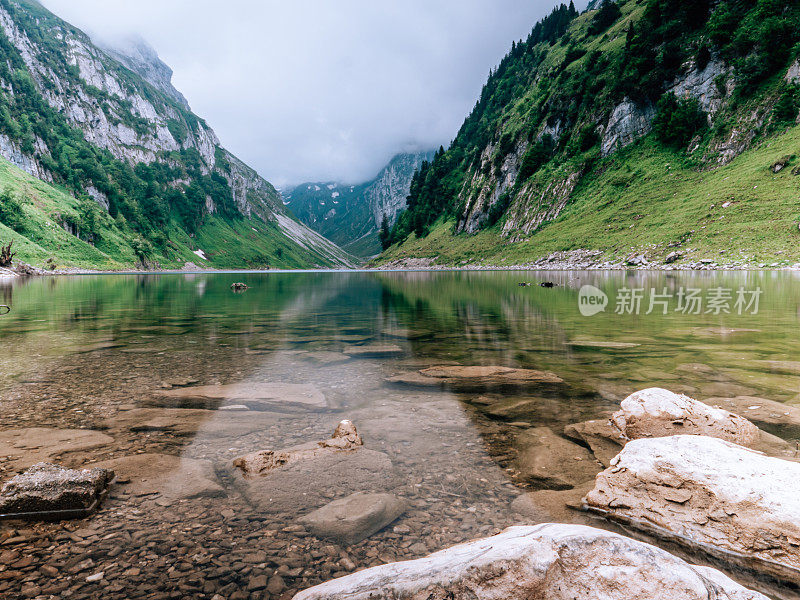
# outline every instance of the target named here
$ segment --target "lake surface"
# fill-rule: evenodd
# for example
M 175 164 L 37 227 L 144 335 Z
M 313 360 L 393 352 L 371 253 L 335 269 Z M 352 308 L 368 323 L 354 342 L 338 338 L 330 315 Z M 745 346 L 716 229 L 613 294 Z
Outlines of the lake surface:
M 0 481 L 42 459 L 74 467 L 144 454 L 152 488 L 117 483 L 99 513 L 88 519 L 51 524 L 0 523 L 0 595 L 85 598 L 278 598 L 359 568 L 421 556 L 465 540 L 495 534 L 511 524 L 563 520 L 563 507 L 541 505 L 533 516 L 519 516 L 510 505 L 521 493 L 536 487 L 516 466 L 519 438 L 532 428 L 547 427 L 559 436 L 567 424 L 608 416 L 629 393 L 648 387 L 664 387 L 702 400 L 750 395 L 800 405 L 800 274 L 785 272 L 745 273 L 317 272 L 311 273 L 116 275 L 45 278 L 0 283 L 0 303 L 12 308 L 0 321 Z M 314 537 L 297 521 L 302 514 L 353 491 L 347 479 L 334 486 L 324 480 L 285 485 L 273 504 L 255 503 L 237 480 L 231 461 L 253 451 L 285 448 L 329 438 L 341 419 L 353 420 L 367 447 L 391 459 L 393 472 L 369 484 L 393 493 L 409 505 L 405 516 L 365 541 L 350 546 Z M 552 372 L 564 385 L 412 387 L 388 379 L 438 365 L 499 366 Z M 251 403 L 173 392 L 197 386 L 223 386 L 233 384 L 315 391 L 323 402 Z M 185 498 L 187 479 L 204 481 L 197 498 Z M 573 521 L 608 526 L 576 511 Z M 230 290 L 236 280 L 250 286 L 243 294 Z M 182 458 L 177 463 L 161 462 L 154 455 Z M 791 441 L 797 432 L 770 430 Z

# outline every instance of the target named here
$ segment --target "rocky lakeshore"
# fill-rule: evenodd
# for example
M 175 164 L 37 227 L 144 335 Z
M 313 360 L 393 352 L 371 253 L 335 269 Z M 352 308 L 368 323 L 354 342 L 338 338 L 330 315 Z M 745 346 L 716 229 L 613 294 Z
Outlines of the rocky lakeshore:
M 351 309 L 358 295 L 321 285 L 281 306 L 264 298 L 260 282 L 248 280 L 249 291 L 236 295 L 225 276 L 206 305 L 201 301 L 214 275 L 192 279 L 132 278 L 138 298 L 129 311 L 107 296 L 104 302 L 60 302 L 49 323 L 27 308 L 28 292 L 47 285 L 46 294 L 58 293 L 65 279 L 35 280 L 14 288 L 15 311 L 2 323 L 10 354 L 0 357 L 0 413 L 6 426 L 0 430 L 0 481 L 4 484 L 32 468 L 31 481 L 40 481 L 41 462 L 68 469 L 76 508 L 87 509 L 100 499 L 89 515 L 55 521 L 0 521 L 0 596 L 31 598 L 176 598 L 270 600 L 334 590 L 347 577 L 373 577 L 371 568 L 407 569 L 406 561 L 435 561 L 431 586 L 447 577 L 469 588 L 474 582 L 458 579 L 471 562 L 472 548 L 496 548 L 481 568 L 503 571 L 494 560 L 519 537 L 518 553 L 506 557 L 529 565 L 528 553 L 552 557 L 541 568 L 575 574 L 565 592 L 591 597 L 632 580 L 631 572 L 659 582 L 668 575 L 659 565 L 674 564 L 672 585 L 689 588 L 695 597 L 788 599 L 796 597 L 794 511 L 785 487 L 769 485 L 771 475 L 796 466 L 800 416 L 794 397 L 800 369 L 764 321 L 743 326 L 680 322 L 657 329 L 597 331 L 583 321 L 579 330 L 531 307 L 530 292 L 505 279 L 501 305 L 463 301 L 463 285 L 454 311 L 427 307 L 414 296 L 397 298 L 378 287 L 376 306 L 360 312 Z M 516 562 L 509 572 L 531 577 L 530 590 L 555 599 L 565 579 L 543 582 Z M 577 566 L 604 560 L 603 547 L 626 557 L 603 573 Z M 181 297 L 187 297 L 190 316 L 170 315 Z M 432 274 L 414 274 L 416 292 Z M 107 471 L 116 477 L 104 491 L 99 487 Z M 170 313 L 162 315 L 153 299 L 169 304 Z M 82 279 L 68 284 L 95 287 L 98 281 Z M 15 483 L 7 495 L 30 489 Z M 414 317 L 395 319 L 401 307 Z M 558 297 L 542 290 L 546 303 Z

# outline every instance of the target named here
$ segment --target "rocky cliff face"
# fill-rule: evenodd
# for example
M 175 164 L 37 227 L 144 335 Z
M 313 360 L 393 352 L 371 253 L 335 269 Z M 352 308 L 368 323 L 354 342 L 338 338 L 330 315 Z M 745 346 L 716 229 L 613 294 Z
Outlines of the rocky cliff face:
M 134 36 L 112 44 L 101 40 L 95 40 L 96 44 L 108 55 L 127 68 L 141 76 L 144 80 L 188 110 L 190 110 L 190 106 L 183 94 L 174 87 L 172 83 L 173 70 L 162 61 L 155 50 L 140 37 Z
M 414 154 L 399 154 L 371 181 L 355 185 L 348 185 L 335 182 L 306 183 L 296 187 L 287 197 L 287 206 L 302 222 L 354 254 L 365 257 L 377 254 L 381 251 L 378 234 L 385 216 L 390 226 L 395 223 L 399 214 L 406 208 L 406 201 L 414 173 L 424 161 L 432 159 L 433 153 L 418 153 Z
M 341 251 L 301 225 L 288 227 L 277 218 L 285 215 L 282 200 L 275 188 L 255 171 L 222 147 L 216 135 L 206 122 L 192 113 L 185 98 L 171 85 L 172 72 L 143 41 L 134 39 L 117 47 L 99 47 L 86 35 L 30 0 L 1 0 L 0 5 L 0 34 L 8 40 L 3 50 L 23 65 L 34 90 L 54 112 L 70 126 L 78 130 L 90 145 L 131 166 L 161 164 L 169 187 L 181 190 L 192 184 L 196 175 L 220 178 L 227 190 L 221 195 L 204 190 L 206 214 L 220 212 L 229 193 L 239 214 L 279 225 L 286 235 L 301 245 L 311 245 L 338 264 L 347 259 Z M 54 163 L 66 160 L 57 135 L 47 142 L 36 134 L 26 142 L 0 134 L 0 153 L 14 164 L 38 178 L 54 181 Z M 108 210 L 108 190 L 83 170 L 72 187 L 76 193 L 85 192 Z M 6 94 L 19 94 L 14 81 L 2 80 L 0 86 Z M 70 169 L 61 162 L 62 171 Z
M 372 222 L 376 229 L 380 227 L 385 216 L 390 226 L 395 224 L 398 216 L 406 207 L 406 202 L 413 174 L 421 165 L 423 161 L 431 159 L 433 155 L 430 153 L 400 154 L 394 157 L 390 162 L 373 181 L 369 183 L 363 194 L 373 218 Z

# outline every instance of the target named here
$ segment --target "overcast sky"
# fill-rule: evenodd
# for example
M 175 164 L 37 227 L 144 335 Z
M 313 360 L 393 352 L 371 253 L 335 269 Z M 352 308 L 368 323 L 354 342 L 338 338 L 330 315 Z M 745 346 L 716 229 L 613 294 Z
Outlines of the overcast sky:
M 194 111 L 209 122 L 226 146 L 279 187 L 309 181 L 334 180 L 353 183 L 370 179 L 396 152 L 447 146 L 475 102 L 490 69 L 506 54 L 513 40 L 526 36 L 536 21 L 552 9 L 557 0 L 135 0 L 41 0 L 51 11 L 96 37 L 111 40 L 135 33 L 145 38 L 175 72 L 173 83 L 188 99 Z M 575 5 L 584 9 L 586 0 Z

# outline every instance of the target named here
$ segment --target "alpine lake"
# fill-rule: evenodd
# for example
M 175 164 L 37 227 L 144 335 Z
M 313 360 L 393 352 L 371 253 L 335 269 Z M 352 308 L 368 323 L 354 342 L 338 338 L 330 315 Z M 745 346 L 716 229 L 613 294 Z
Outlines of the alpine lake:
M 464 541 L 496 534 L 511 525 L 557 521 L 588 524 L 636 535 L 598 517 L 566 506 L 561 494 L 544 495 L 520 509 L 520 495 L 545 488 L 561 493 L 580 481 L 563 481 L 586 448 L 575 441 L 576 452 L 552 453 L 545 468 L 552 476 L 532 475 L 519 465 L 519 440 L 535 429 L 563 439 L 566 425 L 608 417 L 626 396 L 643 388 L 662 387 L 713 404 L 724 398 L 758 397 L 800 407 L 800 274 L 791 272 L 560 272 L 443 271 L 439 272 L 280 272 L 62 276 L 0 281 L 0 303 L 12 309 L 0 318 L 0 483 L 42 460 L 77 469 L 106 464 L 118 475 L 100 509 L 90 517 L 49 522 L 0 521 L 0 598 L 178 598 L 277 599 L 368 566 L 420 557 Z M 262 450 L 282 450 L 330 438 L 339 421 L 352 420 L 372 458 L 342 472 L 304 472 L 257 493 L 236 473 L 235 459 Z M 312 534 L 301 517 L 333 501 L 359 491 L 392 493 L 405 504 L 403 515 L 355 544 Z M 698 563 L 714 565 L 742 584 L 755 586 L 776 598 L 796 597 L 796 591 L 656 540 L 647 540 Z M 498 366 L 554 374 L 552 381 L 524 378 L 508 383 Z M 800 427 L 766 427 L 768 431 L 795 445 Z M 428 386 L 420 374 L 434 368 L 444 375 Z

